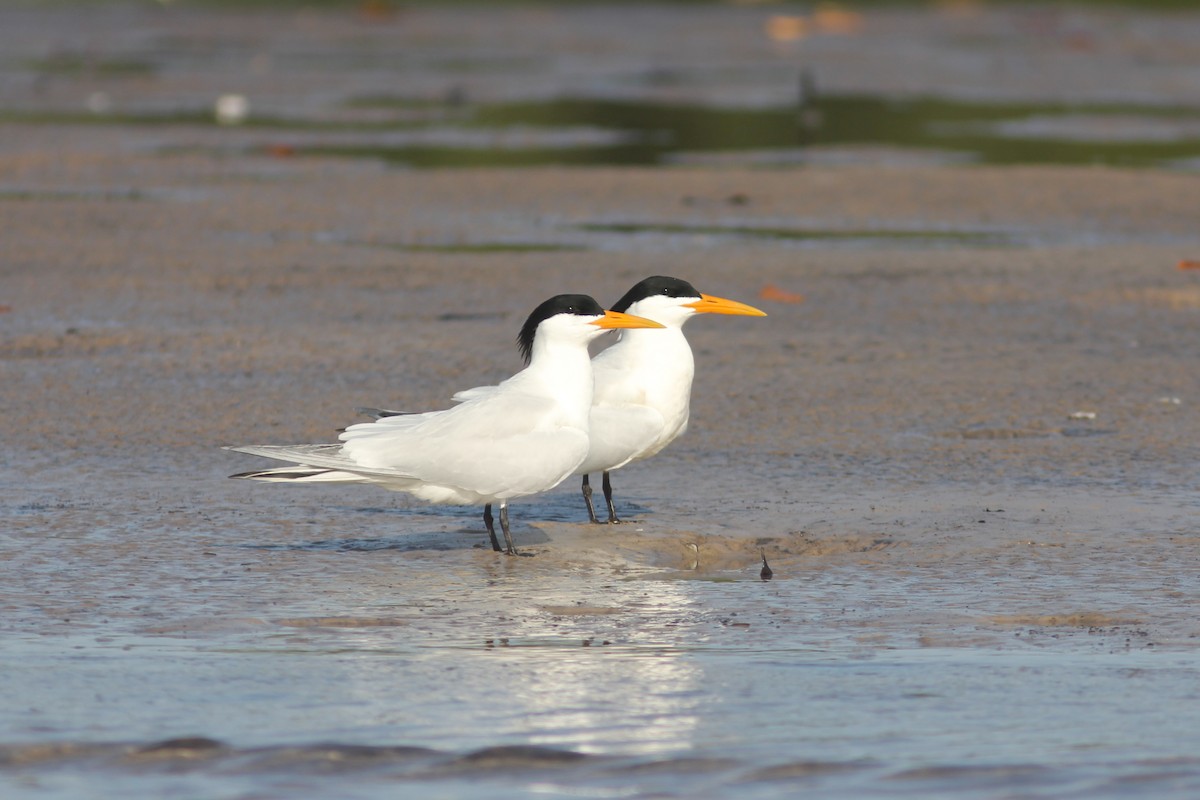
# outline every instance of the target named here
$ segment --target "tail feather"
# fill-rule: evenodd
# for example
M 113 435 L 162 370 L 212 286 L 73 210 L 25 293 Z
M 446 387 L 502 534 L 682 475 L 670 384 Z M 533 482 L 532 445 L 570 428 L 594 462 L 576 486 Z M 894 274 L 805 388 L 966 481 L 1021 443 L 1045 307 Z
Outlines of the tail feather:
M 228 446 L 224 449 L 280 460 L 291 461 L 304 466 L 321 466 L 329 468 L 334 468 L 339 465 L 318 462 L 322 459 L 336 458 L 340 453 L 342 444 L 331 443 L 329 444 L 283 445 L 260 445 Z
M 375 479 L 413 479 L 412 475 L 403 471 L 386 467 L 367 467 L 359 464 L 342 454 L 342 444 L 316 444 L 283 446 L 267 445 L 233 446 L 224 449 L 285 461 L 293 462 L 294 466 L 255 471 L 239 474 L 231 477 L 246 477 L 259 480 L 317 480 L 343 482 L 360 481 Z M 280 474 L 290 476 L 280 478 Z M 316 477 L 322 474 L 326 477 Z

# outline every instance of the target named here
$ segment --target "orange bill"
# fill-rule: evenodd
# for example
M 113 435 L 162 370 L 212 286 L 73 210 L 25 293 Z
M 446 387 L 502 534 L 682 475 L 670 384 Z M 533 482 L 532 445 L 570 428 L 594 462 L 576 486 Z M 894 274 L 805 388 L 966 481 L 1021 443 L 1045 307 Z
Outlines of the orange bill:
M 666 326 L 652 320 L 629 314 L 609 310 L 605 312 L 605 316 L 590 323 L 598 327 L 606 329 L 625 328 L 662 328 Z
M 701 300 L 686 304 L 700 313 L 712 313 L 732 315 L 761 316 L 766 316 L 765 312 L 751 306 L 735 301 L 709 295 L 701 294 Z

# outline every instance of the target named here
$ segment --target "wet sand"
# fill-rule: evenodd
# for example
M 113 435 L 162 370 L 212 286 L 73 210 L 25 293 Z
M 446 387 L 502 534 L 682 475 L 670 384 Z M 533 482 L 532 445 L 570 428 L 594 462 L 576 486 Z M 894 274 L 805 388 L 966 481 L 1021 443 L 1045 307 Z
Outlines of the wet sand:
M 375 161 L 246 153 L 281 136 L 247 127 L 34 124 L 0 123 L 0 202 L 5 226 L 0 318 L 4 444 L 0 604 L 7 668 L 0 778 L 16 796 L 183 792 L 228 797 L 295 794 L 525 796 L 529 793 L 765 797 L 803 788 L 841 796 L 912 795 L 1193 796 L 1200 785 L 1194 712 L 1200 630 L 1198 456 L 1200 272 L 1176 267 L 1200 256 L 1200 181 L 1194 172 L 1086 167 L 966 167 L 859 158 L 846 165 L 402 170 Z M 698 361 L 690 432 L 659 457 L 613 474 L 623 526 L 587 526 L 574 481 L 511 507 L 520 559 L 493 555 L 475 508 L 433 508 L 371 488 L 286 487 L 230 481 L 224 476 L 264 463 L 220 445 L 330 440 L 358 406 L 434 409 L 463 387 L 497 381 L 520 367 L 514 337 L 528 309 L 550 293 L 582 290 L 610 303 L 646 274 L 671 274 L 768 311 L 766 319 L 701 318 L 687 328 Z M 655 63 L 648 32 L 687 24 L 765 70 L 796 51 L 751 58 L 746 9 L 642 12 L 638 35 L 612 11 L 409 11 L 374 25 L 348 14 L 261 15 L 94 10 L 95 42 L 167 60 L 156 80 L 88 75 L 3 84 L 7 101 L 25 108 L 62 108 L 97 90 L 149 108 L 209 99 L 234 80 L 264 107 L 336 116 L 339 101 L 401 76 L 398 91 L 444 90 L 447 63 L 393 73 L 360 56 L 403 30 L 419 53 L 450 45 L 504 59 L 521 48 L 497 32 L 536 31 L 577 57 L 535 83 L 471 73 L 471 94 L 550 93 L 587 76 L 608 87 L 626 58 Z M 1076 54 L 1093 72 L 1059 68 L 1059 39 L 1038 40 L 1046 81 L 1005 72 L 994 83 L 936 67 L 966 25 L 999 53 L 1039 15 L 1016 11 L 947 20 L 930 12 L 882 12 L 862 35 L 874 56 L 828 78 L 854 87 L 1055 97 L 1148 95 L 1161 102 L 1196 102 L 1197 54 L 1175 38 L 1198 21 L 1112 12 L 1055 16 L 1056 29 L 1089 31 L 1097 47 Z M 839 231 L 987 232 L 997 239 L 780 239 L 743 233 L 780 226 Z M 0 29 L 31 53 L 60 20 L 56 10 L 6 9 Z M 903 35 L 945 47 L 898 87 Z M 825 38 L 804 51 L 819 65 L 850 65 L 856 44 Z M 233 41 L 226 59 L 195 45 L 163 57 L 163 42 Z M 255 49 L 310 68 L 245 70 Z M 690 98 L 728 102 L 747 71 Z M 759 580 L 762 553 L 775 577 Z

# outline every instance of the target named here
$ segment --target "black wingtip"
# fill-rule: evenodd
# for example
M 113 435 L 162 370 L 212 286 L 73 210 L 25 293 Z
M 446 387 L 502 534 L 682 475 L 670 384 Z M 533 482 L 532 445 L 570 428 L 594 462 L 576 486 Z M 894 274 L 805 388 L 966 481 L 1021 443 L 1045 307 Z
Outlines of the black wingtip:
M 369 407 L 356 407 L 355 412 L 361 415 L 368 416 L 376 420 L 396 416 L 406 416 L 421 413 L 417 412 L 397 411 L 385 409 Z
M 239 473 L 229 476 L 229 478 L 236 479 L 246 479 L 269 478 L 277 480 L 295 480 L 312 477 L 334 471 L 335 470 L 310 470 L 312 469 L 293 472 L 282 472 L 271 470 L 264 470 Z

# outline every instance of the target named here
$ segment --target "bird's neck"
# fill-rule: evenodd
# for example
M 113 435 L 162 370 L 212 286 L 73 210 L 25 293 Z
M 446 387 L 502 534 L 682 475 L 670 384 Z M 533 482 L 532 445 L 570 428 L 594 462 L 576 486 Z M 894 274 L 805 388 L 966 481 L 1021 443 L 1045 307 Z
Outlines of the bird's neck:
M 529 365 L 523 373 L 525 381 L 537 387 L 538 391 L 557 400 L 564 408 L 586 420 L 593 396 L 593 374 L 588 350 L 577 343 L 547 343 L 535 341 Z
M 596 403 L 617 404 L 630 403 L 648 405 L 659 410 L 664 416 L 686 420 L 694 368 L 693 354 L 681 330 L 677 327 L 660 330 L 626 330 L 619 341 L 596 357 L 594 365 Z
M 691 373 L 694 362 L 691 349 L 680 327 L 668 327 L 664 329 L 630 329 L 622 331 L 619 340 L 620 347 L 626 353 L 634 357 L 629 360 L 654 371 L 665 369 L 674 372 L 679 371 Z

